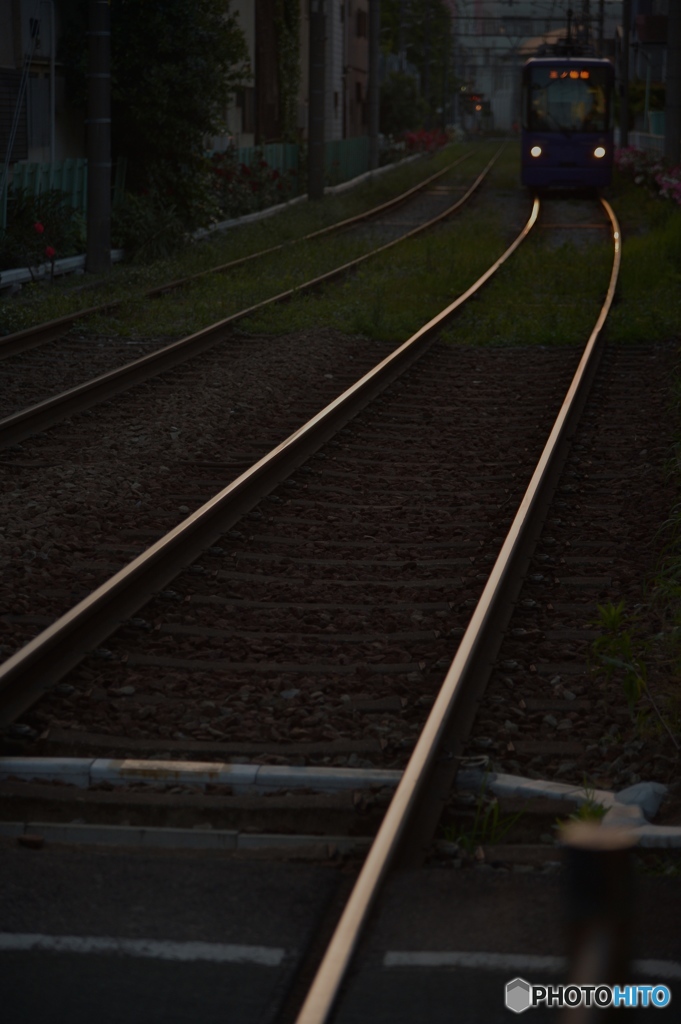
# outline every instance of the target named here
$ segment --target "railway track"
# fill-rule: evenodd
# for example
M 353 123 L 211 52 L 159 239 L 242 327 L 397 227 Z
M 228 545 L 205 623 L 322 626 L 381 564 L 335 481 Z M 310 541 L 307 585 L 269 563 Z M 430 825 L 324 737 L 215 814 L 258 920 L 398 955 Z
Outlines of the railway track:
M 531 217 L 513 244 L 479 281 L 425 327 L 363 377 L 330 405 L 249 469 L 171 533 L 160 544 L 158 562 L 153 548 L 141 556 L 140 567 L 122 571 L 127 580 L 122 587 L 128 596 L 124 599 L 126 603 L 131 599 L 138 608 L 157 589 L 159 568 L 167 584 L 191 555 L 207 549 L 209 534 L 219 537 L 257 501 L 267 494 L 369 401 L 374 398 L 430 344 L 438 328 L 473 294 L 484 284 L 522 242 L 536 221 L 539 204 L 535 202 Z M 239 453 L 231 462 L 215 468 L 225 471 L 249 460 Z M 140 590 L 139 571 L 155 580 L 150 589 Z M 95 637 L 90 620 L 84 627 L 88 645 L 92 647 Z M 76 652 L 72 637 L 65 640 L 70 660 Z M 119 607 L 111 621 L 111 612 L 107 613 L 109 623 L 99 640 L 109 631 L 111 622 L 122 612 Z M 105 600 L 106 605 L 118 588 L 116 584 Z M 99 600 L 87 599 L 87 603 L 94 608 Z
M 532 744 L 538 714 L 567 711 L 586 712 L 579 690 L 551 677 L 549 700 L 531 686 L 546 675 L 545 626 L 565 586 L 590 595 L 577 612 L 579 637 L 571 619 L 564 640 L 589 642 L 583 631 L 593 595 L 604 597 L 588 576 L 556 582 L 558 598 L 548 589 L 547 558 L 559 565 L 572 533 L 552 538 L 532 554 L 597 367 L 601 329 L 615 290 L 620 237 L 614 219 L 615 261 L 606 304 L 575 374 L 576 352 L 524 350 L 519 364 L 516 350 L 456 351 L 430 343 L 443 315 L 327 408 L 328 426 L 320 414 L 212 499 L 220 474 L 259 456 L 260 451 L 235 451 L 224 464 L 194 468 L 194 500 L 208 499 L 203 508 L 0 668 L 4 721 L 26 754 L 66 753 L 83 757 L 77 771 L 116 789 L 125 780 L 158 787 L 124 798 L 125 815 L 143 823 L 153 802 L 164 816 L 179 799 L 168 788 L 188 786 L 184 809 L 174 818 L 240 827 L 239 794 L 249 788 L 292 792 L 297 785 L 336 789 L 336 795 L 315 819 L 315 835 L 337 845 L 339 829 L 373 845 L 298 1020 L 304 1024 L 328 1019 L 379 888 L 392 864 L 419 864 L 427 854 L 465 749 L 490 758 L 491 773 L 524 769 L 522 742 Z M 561 772 L 558 719 L 533 765 L 572 783 L 587 759 Z M 297 827 L 312 814 L 304 795 L 296 801 L 271 797 L 273 819 Z M 596 385 L 603 393 L 613 372 L 621 387 L 631 377 L 607 354 Z M 645 385 L 653 393 L 668 368 L 669 353 L 658 351 Z M 585 429 L 593 434 L 596 411 L 607 419 L 622 396 L 608 407 L 597 390 Z M 153 764 L 170 758 L 217 763 L 214 770 Z M 50 806 L 49 784 L 30 793 L 36 809 Z M 79 811 L 101 817 L 101 803 L 94 792 Z M 101 546 L 101 559 L 127 554 L 119 542 Z M 349 1009 L 340 1008 L 341 1019 L 358 1020 L 351 984 Z M 512 626 L 495 661 L 514 604 L 521 623 Z M 358 766 L 372 792 L 357 799 Z M 9 805 L 20 806 L 22 783 L 8 790 Z M 30 614 L 11 618 L 17 628 L 36 626 Z M 615 428 L 626 452 L 625 426 L 641 430 L 630 420 Z M 518 594 L 523 578 L 543 599 Z M 471 727 L 491 673 L 490 693 Z M 112 767 L 106 756 L 138 758 Z M 562 479 L 557 500 L 574 493 Z M 312 953 L 302 972 L 307 977 L 317 956 Z M 162 551 L 172 551 L 170 565 L 162 566 Z M 247 820 L 265 823 L 249 806 Z M 397 790 L 384 817 L 383 809 L 395 785 Z M 195 786 L 209 787 L 198 799 Z
M 213 275 L 232 273 L 255 262 L 270 257 L 291 256 L 296 247 L 341 232 L 368 225 L 370 238 L 380 229 L 385 241 L 394 240 L 451 206 L 450 201 L 452 184 L 442 180 L 452 175 L 456 168 L 468 161 L 474 153 L 468 152 L 399 195 L 357 215 L 333 223 L 299 238 L 258 250 L 249 254 L 155 286 L 142 292 L 139 297 L 148 300 L 166 296 Z M 63 365 L 64 355 L 69 355 L 68 336 L 73 325 L 99 314 L 112 313 L 123 305 L 122 299 L 87 307 L 72 314 L 0 337 L 0 359 L 16 356 L 53 341 L 60 341 L 56 353 Z M 395 222 L 394 213 L 405 206 L 407 216 Z M 471 192 L 480 184 L 481 179 L 476 175 Z M 462 185 L 461 192 L 469 198 L 468 189 Z M 109 339 L 109 346 L 115 343 L 115 339 Z
M 118 364 L 110 371 L 53 394 L 0 420 L 0 447 L 18 443 L 35 433 L 99 403 L 202 354 L 231 339 L 232 333 L 241 321 L 271 306 L 287 302 L 293 297 L 343 278 L 368 260 L 423 231 L 433 228 L 455 212 L 476 192 L 500 154 L 499 149 L 470 185 L 452 202 L 452 194 L 445 189 L 420 198 L 418 208 L 412 211 L 415 222 L 408 219 L 399 225 L 383 224 L 381 234 L 388 232 L 390 240 L 369 241 L 369 249 L 362 254 L 340 265 L 332 258 L 332 269 L 319 274 L 316 269 L 312 278 L 300 278 L 293 286 L 263 300 L 253 302 L 205 328 L 160 348 L 154 342 L 150 351 L 130 363 Z M 37 386 L 42 389 L 53 386 L 44 382 L 53 380 L 56 366 L 62 372 L 65 352 L 59 344 L 45 364 L 48 373 L 36 372 L 34 360 L 21 360 L 17 375 L 7 371 L 4 378 L 7 392 L 3 405 L 10 409 L 18 396 L 23 403 Z M 71 372 L 71 376 L 81 374 L 82 361 L 89 349 L 78 342 L 73 350 L 79 363 Z M 126 343 L 103 355 L 102 345 L 98 347 L 98 358 L 119 359 L 130 343 Z M 11 337 L 5 340 L 10 349 L 18 342 Z M 30 332 L 22 332 L 23 340 L 30 342 Z M 35 329 L 42 338 L 45 324 Z M 372 229 L 374 237 L 378 229 L 375 223 Z M 365 215 L 351 220 L 365 220 Z M 400 196 L 400 205 L 407 201 Z M 383 211 L 385 204 L 377 210 Z

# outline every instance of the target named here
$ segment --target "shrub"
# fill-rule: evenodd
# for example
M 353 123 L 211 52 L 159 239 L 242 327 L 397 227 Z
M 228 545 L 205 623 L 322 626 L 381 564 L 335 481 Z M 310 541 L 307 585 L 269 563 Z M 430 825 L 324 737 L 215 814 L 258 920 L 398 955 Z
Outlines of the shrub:
M 399 135 L 407 128 L 415 128 L 421 125 L 427 120 L 429 113 L 428 105 L 420 94 L 418 80 L 410 74 L 392 71 L 381 86 L 380 97 L 380 122 L 382 131 L 390 135 Z
M 671 200 L 681 206 L 681 165 L 675 166 L 661 156 L 644 152 L 633 147 L 616 150 L 615 162 L 620 172 L 632 178 L 636 184 L 646 186 L 656 195 L 662 198 Z
M 139 263 L 145 263 L 170 257 L 188 240 L 182 221 L 175 207 L 167 202 L 155 191 L 137 195 L 127 192 L 119 209 L 114 212 L 112 223 L 112 237 L 114 246 L 123 248 L 129 261 Z
M 51 190 L 36 196 L 29 194 L 24 188 L 9 193 L 7 208 L 7 229 L 0 234 L 0 270 L 27 267 L 32 274 L 43 263 L 82 252 L 85 244 L 85 222 L 81 213 L 73 209 L 66 194 L 57 190 Z
M 438 129 L 430 130 L 422 129 L 417 132 L 406 132 L 404 136 L 405 144 L 408 152 L 412 153 L 421 152 L 433 152 L 447 144 L 448 140 L 448 136 L 442 131 Z
M 213 155 L 211 160 L 214 177 L 214 188 L 220 212 L 226 218 L 242 216 L 285 201 L 290 198 L 294 190 L 292 181 L 294 174 L 290 172 L 288 177 L 269 165 L 262 157 L 262 153 L 256 151 L 254 161 L 249 165 L 238 162 L 234 151 L 228 150 L 223 153 Z

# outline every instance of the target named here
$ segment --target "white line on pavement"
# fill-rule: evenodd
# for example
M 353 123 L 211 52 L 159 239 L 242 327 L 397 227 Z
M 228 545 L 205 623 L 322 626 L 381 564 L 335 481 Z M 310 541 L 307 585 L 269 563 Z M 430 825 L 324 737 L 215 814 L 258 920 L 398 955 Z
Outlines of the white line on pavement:
M 564 957 L 523 954 L 508 954 L 477 952 L 434 951 L 391 951 L 384 954 L 383 967 L 456 967 L 468 969 L 479 969 L 511 971 L 541 971 L 558 972 L 565 971 L 568 963 Z M 670 961 L 646 959 L 632 961 L 632 972 L 642 975 L 668 979 L 681 979 L 681 963 Z
M 285 950 L 278 948 L 194 941 L 182 942 L 148 939 L 129 939 L 114 937 L 68 936 L 22 933 L 0 933 L 0 953 L 10 951 L 40 951 L 85 954 L 109 954 L 177 961 L 208 961 L 217 963 L 254 964 L 271 967 L 280 966 L 285 957 Z

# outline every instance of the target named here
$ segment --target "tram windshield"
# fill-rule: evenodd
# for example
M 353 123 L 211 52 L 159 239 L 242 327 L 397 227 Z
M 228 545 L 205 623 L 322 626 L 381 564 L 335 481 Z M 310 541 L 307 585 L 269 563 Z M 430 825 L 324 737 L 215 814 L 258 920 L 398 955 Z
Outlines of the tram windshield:
M 529 92 L 526 105 L 527 127 L 534 131 L 557 132 L 603 132 L 608 130 L 609 115 L 607 99 L 610 75 L 605 67 L 586 68 L 552 67 L 533 67 L 526 82 Z

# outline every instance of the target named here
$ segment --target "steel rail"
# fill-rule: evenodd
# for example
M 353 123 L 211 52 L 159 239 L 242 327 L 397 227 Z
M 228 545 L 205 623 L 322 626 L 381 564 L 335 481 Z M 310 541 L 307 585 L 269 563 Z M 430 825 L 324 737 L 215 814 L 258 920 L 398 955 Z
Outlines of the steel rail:
M 513 243 L 476 282 L 363 377 L 189 517 L 89 595 L 0 666 L 0 728 L 11 723 L 95 647 L 115 631 L 120 622 L 133 615 L 157 592 L 330 438 L 428 349 L 437 333 L 455 312 L 492 277 L 525 239 L 537 220 L 540 202 L 535 200 L 527 223 Z
M 471 157 L 472 153 L 466 154 L 398 196 L 366 211 L 295 239 L 263 249 L 220 265 L 151 288 L 141 293 L 141 297 L 150 298 L 167 293 L 202 277 L 231 270 L 257 259 L 281 251 L 299 243 L 314 239 L 371 218 L 393 207 L 401 205 L 413 195 L 421 191 Z M 122 300 L 112 300 L 36 326 L 15 332 L 0 339 L 0 359 L 28 350 L 55 339 L 76 322 L 86 317 L 116 309 L 122 304 Z
M 47 343 L 59 337 L 80 319 L 96 314 L 112 310 L 121 304 L 121 300 L 114 300 L 110 302 L 90 307 L 73 314 L 67 314 L 54 320 L 15 332 L 0 338 L 0 359 L 4 359 Z
M 456 763 L 494 664 L 494 660 L 536 542 L 600 358 L 602 329 L 614 298 L 621 260 L 620 229 L 611 206 L 601 199 L 613 229 L 614 256 L 607 296 L 536 468 L 477 605 L 366 860 L 295 1024 L 324 1024 L 328 1019 L 382 883 L 393 864 L 407 865 L 422 858 L 437 825 L 439 812 L 447 799 L 456 775 Z
M 315 239 L 372 218 L 390 209 L 404 204 L 413 195 L 423 190 L 471 157 L 472 153 L 466 153 L 458 159 L 398 196 L 366 211 L 312 232 L 306 235 L 233 260 L 221 265 L 178 279 L 174 282 L 151 289 L 144 293 L 147 298 L 166 292 L 213 273 L 221 273 L 243 265 L 255 259 L 285 250 L 298 243 Z
M 317 288 L 349 273 L 365 262 L 443 221 L 463 205 L 478 188 L 502 152 L 501 147 L 461 198 L 441 213 L 396 239 L 310 280 L 235 313 L 189 336 L 127 364 L 0 420 L 0 448 L 17 443 L 29 436 L 59 421 L 109 398 L 202 353 L 222 341 L 228 328 L 244 318 L 268 307 L 288 301 L 294 296 Z

